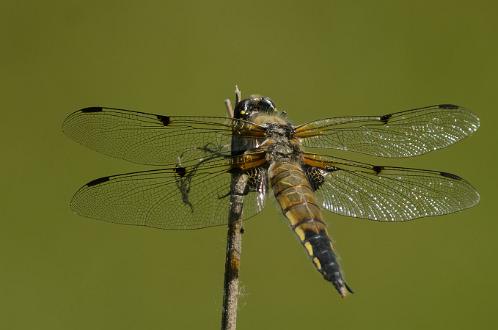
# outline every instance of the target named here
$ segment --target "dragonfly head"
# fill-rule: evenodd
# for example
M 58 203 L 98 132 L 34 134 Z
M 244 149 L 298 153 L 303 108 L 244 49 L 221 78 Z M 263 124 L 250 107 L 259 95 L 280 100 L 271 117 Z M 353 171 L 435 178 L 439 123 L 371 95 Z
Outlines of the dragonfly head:
M 276 112 L 276 108 L 274 103 L 269 97 L 254 95 L 246 99 L 240 101 L 236 106 L 234 112 L 234 118 L 248 120 L 259 113 L 266 113 L 270 114 Z

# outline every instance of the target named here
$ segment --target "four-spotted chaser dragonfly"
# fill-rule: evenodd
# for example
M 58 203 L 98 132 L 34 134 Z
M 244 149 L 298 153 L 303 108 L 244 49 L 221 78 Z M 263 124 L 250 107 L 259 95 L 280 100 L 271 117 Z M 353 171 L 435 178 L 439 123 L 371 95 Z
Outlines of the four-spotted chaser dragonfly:
M 253 96 L 236 104 L 233 118 L 219 117 L 173 116 L 101 107 L 84 108 L 69 115 L 63 125 L 63 131 L 74 140 L 96 151 L 129 161 L 159 167 L 151 170 L 104 177 L 91 181 L 78 190 L 71 202 L 71 208 L 80 215 L 110 222 L 168 229 L 194 229 L 228 224 L 232 174 L 243 175 L 247 178 L 243 194 L 243 219 L 251 218 L 263 209 L 270 188 L 290 226 L 304 247 L 316 268 L 336 289 L 342 297 L 352 290 L 345 282 L 320 209 L 347 216 L 382 221 L 401 221 L 456 212 L 477 205 L 480 195 L 469 183 L 457 175 L 439 171 L 376 165 L 304 151 L 313 148 L 328 148 L 383 157 L 411 157 L 446 147 L 473 133 L 479 126 L 479 119 L 472 113 L 456 105 L 443 104 L 377 116 L 353 116 L 329 118 L 295 126 L 290 123 L 285 113 L 278 111 L 269 97 Z

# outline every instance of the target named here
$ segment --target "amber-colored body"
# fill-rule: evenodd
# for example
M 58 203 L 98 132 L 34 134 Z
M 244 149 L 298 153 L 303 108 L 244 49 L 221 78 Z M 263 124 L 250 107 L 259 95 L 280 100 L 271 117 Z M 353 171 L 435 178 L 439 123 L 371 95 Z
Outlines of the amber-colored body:
M 262 139 L 258 149 L 266 151 L 264 155 L 268 168 L 268 179 L 276 199 L 284 215 L 288 220 L 291 227 L 304 247 L 316 268 L 326 280 L 330 281 L 341 295 L 345 296 L 350 289 L 344 281 L 331 241 L 328 235 L 321 211 L 311 183 L 304 170 L 305 163 L 302 154 L 300 140 L 288 133 L 292 131 L 292 125 L 284 118 L 277 114 L 270 114 L 258 112 L 249 119 L 253 122 L 268 127 L 275 125 L 275 129 L 267 129 L 266 139 Z M 254 164 L 260 164 L 251 159 Z M 246 158 L 251 154 L 246 154 Z
M 350 290 L 345 283 L 340 270 L 334 250 L 327 232 L 325 223 L 323 221 L 322 214 L 311 186 L 302 168 L 301 164 L 288 162 L 276 162 L 270 165 L 269 172 L 269 180 L 275 197 L 279 204 L 284 215 L 289 221 L 291 227 L 306 250 L 318 271 L 323 275 L 326 280 L 331 281 L 342 296 L 346 296 L 347 290 Z

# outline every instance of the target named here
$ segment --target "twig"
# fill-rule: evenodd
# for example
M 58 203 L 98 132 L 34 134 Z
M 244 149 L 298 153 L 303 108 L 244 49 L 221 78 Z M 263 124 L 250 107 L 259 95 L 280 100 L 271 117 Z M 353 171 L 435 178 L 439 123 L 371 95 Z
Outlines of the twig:
M 239 85 L 235 85 L 235 98 L 236 106 L 241 100 L 241 92 L 238 86 Z
M 226 107 L 227 115 L 229 118 L 233 118 L 234 116 L 234 114 L 233 109 L 229 98 L 224 101 Z M 236 105 L 240 102 L 241 98 L 241 92 L 236 84 L 235 89 L 235 105 Z
M 242 221 L 243 195 L 247 182 L 247 176 L 239 173 L 233 173 L 231 183 L 230 209 L 229 211 L 226 254 L 224 281 L 224 288 L 221 329 L 224 330 L 236 330 L 237 310 L 239 291 L 239 271 L 241 254 L 242 232 Z M 233 118 L 233 110 L 229 100 L 225 100 L 228 114 Z M 235 98 L 236 104 L 240 101 L 241 95 L 240 91 L 236 85 Z M 232 137 L 232 153 L 238 143 L 237 137 Z
M 230 99 L 227 99 L 224 101 L 225 103 L 227 114 L 227 115 L 229 118 L 233 118 L 234 114 L 233 109 L 231 105 Z

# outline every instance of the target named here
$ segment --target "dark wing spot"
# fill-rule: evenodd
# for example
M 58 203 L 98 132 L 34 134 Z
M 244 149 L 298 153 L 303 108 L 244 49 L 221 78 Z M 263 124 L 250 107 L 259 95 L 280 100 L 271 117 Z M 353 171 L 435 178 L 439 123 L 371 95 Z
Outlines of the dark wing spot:
M 176 168 L 175 166 L 175 171 L 180 177 L 184 177 L 186 174 L 186 169 L 185 167 L 177 166 Z
M 387 124 L 389 120 L 392 116 L 392 114 L 388 114 L 384 115 L 380 117 L 380 121 L 384 123 L 385 124 Z
M 458 109 L 459 107 L 458 105 L 450 104 L 440 104 L 439 107 L 441 109 Z
M 445 177 L 457 180 L 462 180 L 462 178 L 457 175 L 451 173 L 445 172 L 440 172 L 440 175 Z
M 98 178 L 93 180 L 86 184 L 88 185 L 85 186 L 89 187 L 94 186 L 108 181 L 111 179 L 108 177 L 101 177 L 103 178 Z
M 86 107 L 88 108 L 84 108 L 80 110 L 83 113 L 89 113 L 102 112 L 102 107 Z
M 372 168 L 373 172 L 374 170 L 376 174 L 378 174 L 385 168 L 382 166 L 373 166 Z
M 168 116 L 161 115 L 157 115 L 158 120 L 165 126 L 168 126 L 170 123 L 170 117 Z

